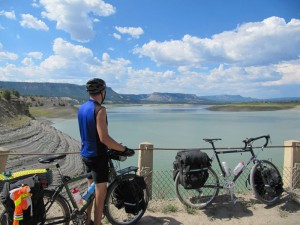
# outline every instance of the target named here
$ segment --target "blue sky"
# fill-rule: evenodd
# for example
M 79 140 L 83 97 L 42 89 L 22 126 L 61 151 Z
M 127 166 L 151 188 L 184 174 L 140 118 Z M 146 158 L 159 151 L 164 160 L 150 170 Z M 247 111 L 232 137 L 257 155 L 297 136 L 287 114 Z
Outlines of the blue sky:
M 116 92 L 124 94 L 146 94 L 154 92 L 186 93 L 200 96 L 226 94 L 239 95 L 258 98 L 300 96 L 300 1 L 294 0 L 103 0 L 0 0 L 0 81 L 49 82 L 70 83 L 84 85 L 89 78 L 98 77 L 104 79 Z

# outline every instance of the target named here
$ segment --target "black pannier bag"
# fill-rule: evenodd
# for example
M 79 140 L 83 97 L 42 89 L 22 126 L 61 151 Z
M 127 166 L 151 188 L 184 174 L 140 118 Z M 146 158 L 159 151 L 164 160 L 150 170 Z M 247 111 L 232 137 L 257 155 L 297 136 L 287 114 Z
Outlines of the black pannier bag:
M 30 189 L 32 204 L 29 208 L 23 211 L 23 220 L 19 220 L 19 225 L 43 225 L 45 220 L 44 215 L 45 217 L 45 208 L 43 200 L 44 193 L 42 184 L 39 180 L 38 176 L 36 175 L 17 181 L 14 183 L 6 182 L 4 183 L 2 191 L 0 195 L 0 199 L 4 207 L 8 214 L 9 225 L 13 225 L 15 205 L 13 201 L 10 197 L 9 191 L 13 190 L 13 189 L 21 187 L 25 185 L 29 186 L 31 190 Z M 31 216 L 31 206 L 32 208 L 32 214 Z
M 146 204 L 144 196 L 144 191 L 146 188 L 146 184 L 143 177 L 141 176 L 136 176 L 132 179 L 124 180 L 115 190 L 114 194 L 113 195 L 113 202 L 114 204 L 118 209 L 125 208 L 126 213 L 130 213 L 135 215 L 139 213 L 139 211 L 146 208 Z
M 193 151 L 182 151 L 178 152 L 173 163 L 173 179 L 175 180 L 177 173 L 179 173 L 179 180 L 180 184 L 182 184 L 185 189 L 195 189 L 203 187 L 209 176 L 208 169 L 211 165 L 211 160 L 206 153 L 200 151 L 196 151 L 192 150 Z
M 254 183 L 256 184 L 256 188 L 257 192 L 261 195 L 268 195 L 271 197 L 275 197 L 280 195 L 284 191 L 283 186 L 282 178 L 280 174 L 275 170 L 277 169 L 264 167 L 262 169 L 258 166 L 256 172 L 255 170 L 254 179 Z M 264 182 L 265 179 L 266 185 Z

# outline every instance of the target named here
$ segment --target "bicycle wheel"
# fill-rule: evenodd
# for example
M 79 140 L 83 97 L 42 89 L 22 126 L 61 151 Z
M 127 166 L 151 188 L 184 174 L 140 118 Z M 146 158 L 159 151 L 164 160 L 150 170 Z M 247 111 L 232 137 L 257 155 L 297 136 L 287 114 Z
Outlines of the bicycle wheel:
M 212 168 L 208 168 L 208 172 L 209 174 L 208 178 L 203 187 L 196 189 L 185 189 L 180 183 L 180 178 L 179 180 L 180 175 L 178 172 L 175 179 L 175 183 L 176 193 L 180 201 L 185 205 L 189 207 L 200 209 L 203 209 L 209 206 L 217 195 L 218 195 L 219 191 L 219 181 L 218 177 Z
M 46 218 L 45 225 L 56 224 L 60 224 L 69 225 L 70 223 L 70 209 L 69 205 L 67 201 L 62 195 L 58 195 L 52 205 L 50 200 L 54 193 L 54 191 L 52 190 L 44 190 L 44 202 L 46 209 Z
M 118 225 L 129 225 L 137 223 L 141 218 L 144 214 L 147 208 L 149 199 L 149 193 L 148 188 L 144 189 L 144 193 L 145 207 L 139 211 L 137 215 L 126 213 L 126 212 L 124 207 L 118 207 L 117 209 L 117 204 L 114 196 L 117 195 L 117 189 L 119 185 L 120 185 L 122 181 L 127 180 L 133 179 L 136 175 L 132 174 L 128 174 L 128 175 L 123 176 L 121 181 L 115 181 L 110 185 L 108 189 L 107 194 L 105 201 L 105 207 L 104 205 L 105 214 L 108 220 L 111 224 Z
M 8 215 L 6 211 L 5 210 L 1 213 L 0 220 L 0 225 L 9 225 Z
M 282 191 L 283 193 L 282 182 L 282 178 L 278 170 L 274 164 L 269 161 L 265 160 L 261 160 L 256 163 L 253 167 L 251 171 L 250 178 L 250 180 L 253 192 L 256 198 L 262 202 L 268 205 L 274 205 L 280 198 Z

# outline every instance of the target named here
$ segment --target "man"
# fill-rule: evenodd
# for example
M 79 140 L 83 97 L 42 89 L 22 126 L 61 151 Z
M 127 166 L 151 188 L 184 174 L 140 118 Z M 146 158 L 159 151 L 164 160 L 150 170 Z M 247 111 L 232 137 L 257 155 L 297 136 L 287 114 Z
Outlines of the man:
M 118 143 L 109 135 L 107 127 L 107 119 L 106 108 L 102 106 L 106 95 L 106 85 L 104 80 L 96 78 L 93 78 L 86 83 L 86 89 L 90 96 L 89 100 L 80 107 L 78 111 L 78 118 L 81 141 L 81 155 L 86 168 L 87 172 L 91 172 L 91 177 L 88 178 L 88 186 L 93 182 L 95 183 L 95 191 L 94 214 L 94 222 L 91 221 L 92 204 L 87 210 L 88 217 L 86 225 L 101 225 L 101 220 L 103 212 L 105 198 L 107 190 L 108 174 L 109 174 L 107 150 L 108 147 L 118 151 L 124 152 L 124 155 L 130 156 L 134 155 L 134 150 L 128 148 Z

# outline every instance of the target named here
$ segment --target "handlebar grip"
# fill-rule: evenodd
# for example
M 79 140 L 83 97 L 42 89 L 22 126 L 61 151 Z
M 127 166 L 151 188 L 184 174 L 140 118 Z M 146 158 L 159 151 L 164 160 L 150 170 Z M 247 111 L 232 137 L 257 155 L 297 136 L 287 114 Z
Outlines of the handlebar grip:
M 266 141 L 263 147 L 265 147 L 263 148 L 267 147 L 270 137 L 270 135 L 266 135 L 265 137 Z
M 244 150 L 246 148 L 248 144 L 259 139 L 264 138 L 266 139 L 266 141 L 264 145 L 263 144 L 264 149 L 268 144 L 270 137 L 270 135 L 265 135 L 261 136 L 253 138 L 249 138 L 249 139 L 247 138 L 244 140 L 243 141 L 245 144 Z

